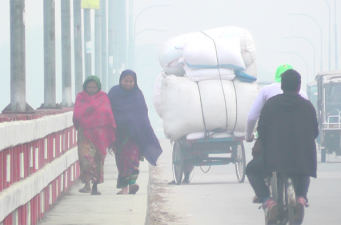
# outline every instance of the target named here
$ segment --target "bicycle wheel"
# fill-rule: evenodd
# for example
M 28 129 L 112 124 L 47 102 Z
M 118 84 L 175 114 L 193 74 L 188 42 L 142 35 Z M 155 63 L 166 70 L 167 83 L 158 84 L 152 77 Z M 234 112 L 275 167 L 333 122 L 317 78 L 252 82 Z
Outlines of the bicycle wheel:
M 180 145 L 179 142 L 176 141 L 173 146 L 172 162 L 173 166 L 173 174 L 175 178 L 177 185 L 180 185 L 182 181 L 183 175 L 183 158 Z
M 246 164 L 245 155 L 245 151 L 244 146 L 242 140 L 241 142 L 237 147 L 236 152 L 237 150 L 236 158 L 235 167 L 237 178 L 239 182 L 239 183 L 243 183 L 245 179 L 245 170 Z
M 278 206 L 278 213 L 277 220 L 278 220 L 277 224 L 283 225 L 287 225 L 288 221 L 288 217 L 286 205 L 286 194 L 284 178 L 283 176 L 276 174 L 277 180 L 277 198 L 276 202 Z
M 270 188 L 271 194 L 275 202 L 276 200 L 276 203 L 278 198 L 277 191 L 277 174 L 274 172 L 273 172 L 271 177 L 270 180 Z
M 290 225 L 294 225 L 294 208 L 296 205 L 296 197 L 294 189 L 294 184 L 292 179 L 291 178 L 287 178 L 286 181 L 286 186 L 285 184 L 286 190 L 286 204 L 288 211 L 288 224 Z

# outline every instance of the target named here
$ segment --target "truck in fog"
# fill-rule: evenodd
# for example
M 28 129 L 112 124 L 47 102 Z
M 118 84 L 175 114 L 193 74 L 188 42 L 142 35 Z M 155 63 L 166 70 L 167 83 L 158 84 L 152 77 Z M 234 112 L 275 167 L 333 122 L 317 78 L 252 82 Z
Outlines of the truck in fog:
M 341 88 L 341 70 L 334 70 L 332 71 L 326 71 L 318 73 L 315 79 L 317 84 L 317 113 L 319 125 L 319 138 L 321 153 L 321 161 L 325 163 L 327 154 L 334 154 L 337 156 L 341 156 Z M 312 95 L 312 103 L 314 101 Z

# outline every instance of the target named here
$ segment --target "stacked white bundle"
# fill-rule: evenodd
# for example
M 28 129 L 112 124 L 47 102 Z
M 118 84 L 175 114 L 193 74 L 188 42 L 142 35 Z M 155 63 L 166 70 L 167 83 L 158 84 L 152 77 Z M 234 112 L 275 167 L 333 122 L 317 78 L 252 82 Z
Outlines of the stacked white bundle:
M 217 130 L 223 130 L 240 136 L 244 134 L 248 112 L 258 92 L 258 85 L 254 83 L 243 82 L 235 78 L 241 71 L 253 77 L 257 77 L 255 46 L 251 35 L 247 30 L 235 27 L 224 27 L 201 32 L 197 32 L 179 36 L 171 39 L 164 44 L 159 52 L 159 61 L 164 70 L 157 78 L 154 86 L 153 99 L 154 106 L 159 116 L 163 119 L 164 131 L 167 138 L 175 140 L 190 133 Z
M 155 82 L 153 90 L 153 104 L 156 111 L 160 118 L 162 118 L 162 98 L 161 100 L 162 83 L 163 81 L 166 76 L 163 72 L 159 74 L 156 79 Z
M 220 70 L 220 74 L 226 74 L 226 68 L 237 70 L 247 70 L 256 61 L 256 48 L 252 36 L 247 30 L 236 27 L 223 27 L 204 31 L 191 33 L 175 37 L 165 42 L 159 51 L 159 63 L 164 70 L 166 75 L 186 76 L 184 74 L 190 74 L 190 77 L 197 77 L 192 80 L 198 80 L 198 77 L 192 75 L 199 69 L 208 68 L 212 66 L 224 68 Z M 209 61 L 215 64 L 199 64 L 199 60 L 195 69 L 187 64 L 187 68 L 185 61 L 194 61 L 191 57 L 193 55 L 201 57 L 201 60 Z M 212 70 L 205 74 L 209 74 L 213 71 L 212 78 L 216 79 L 217 70 Z M 253 72 L 252 76 L 257 76 L 257 74 Z M 231 76 L 227 76 L 226 79 L 231 79 Z M 217 63 L 217 54 L 218 56 L 219 63 Z M 208 53 L 208 55 L 204 54 L 200 53 Z M 225 65 L 226 59 L 228 63 Z
M 222 39 L 217 39 L 215 40 L 206 36 L 186 42 L 183 48 L 183 57 L 178 61 L 182 61 L 184 65 L 185 76 L 189 77 L 192 81 L 197 81 L 217 79 L 232 80 L 234 79 L 235 75 L 233 70 L 245 70 L 245 65 L 242 58 L 240 51 L 240 40 L 236 38 Z
M 237 79 L 233 81 L 225 80 L 208 80 L 197 82 L 192 81 L 188 78 L 184 77 L 168 76 L 162 81 L 162 91 L 161 95 L 162 101 L 162 114 L 165 136 L 171 140 L 175 140 L 189 133 L 219 129 L 225 130 L 229 132 L 235 132 L 244 133 L 247 115 L 258 92 L 258 85 L 255 83 L 248 83 L 242 82 Z

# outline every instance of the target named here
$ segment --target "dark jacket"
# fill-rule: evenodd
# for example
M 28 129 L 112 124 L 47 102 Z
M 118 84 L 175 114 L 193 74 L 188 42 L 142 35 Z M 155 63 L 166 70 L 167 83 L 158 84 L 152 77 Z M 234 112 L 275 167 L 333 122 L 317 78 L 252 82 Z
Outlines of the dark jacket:
M 262 109 L 257 129 L 261 143 L 264 147 L 264 155 L 267 172 L 273 172 L 298 173 L 316 177 L 317 164 L 315 140 L 318 135 L 318 124 L 315 110 L 311 102 L 302 98 L 299 94 L 289 93 L 285 93 L 273 97 L 268 100 Z

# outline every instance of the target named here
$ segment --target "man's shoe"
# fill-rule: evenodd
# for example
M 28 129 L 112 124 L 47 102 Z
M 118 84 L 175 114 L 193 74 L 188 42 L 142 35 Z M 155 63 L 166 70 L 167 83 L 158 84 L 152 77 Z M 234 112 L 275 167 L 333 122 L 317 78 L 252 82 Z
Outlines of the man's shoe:
M 264 209 L 265 213 L 265 218 L 268 224 L 269 223 L 274 222 L 276 219 L 278 210 L 278 206 L 274 200 L 272 199 L 274 198 L 268 198 L 264 203 L 263 201 L 262 208 Z
M 299 196 L 299 197 L 296 198 L 296 206 L 294 210 L 294 223 L 295 225 L 299 225 L 302 224 L 304 217 L 304 209 L 307 205 L 307 203 L 304 197 Z

